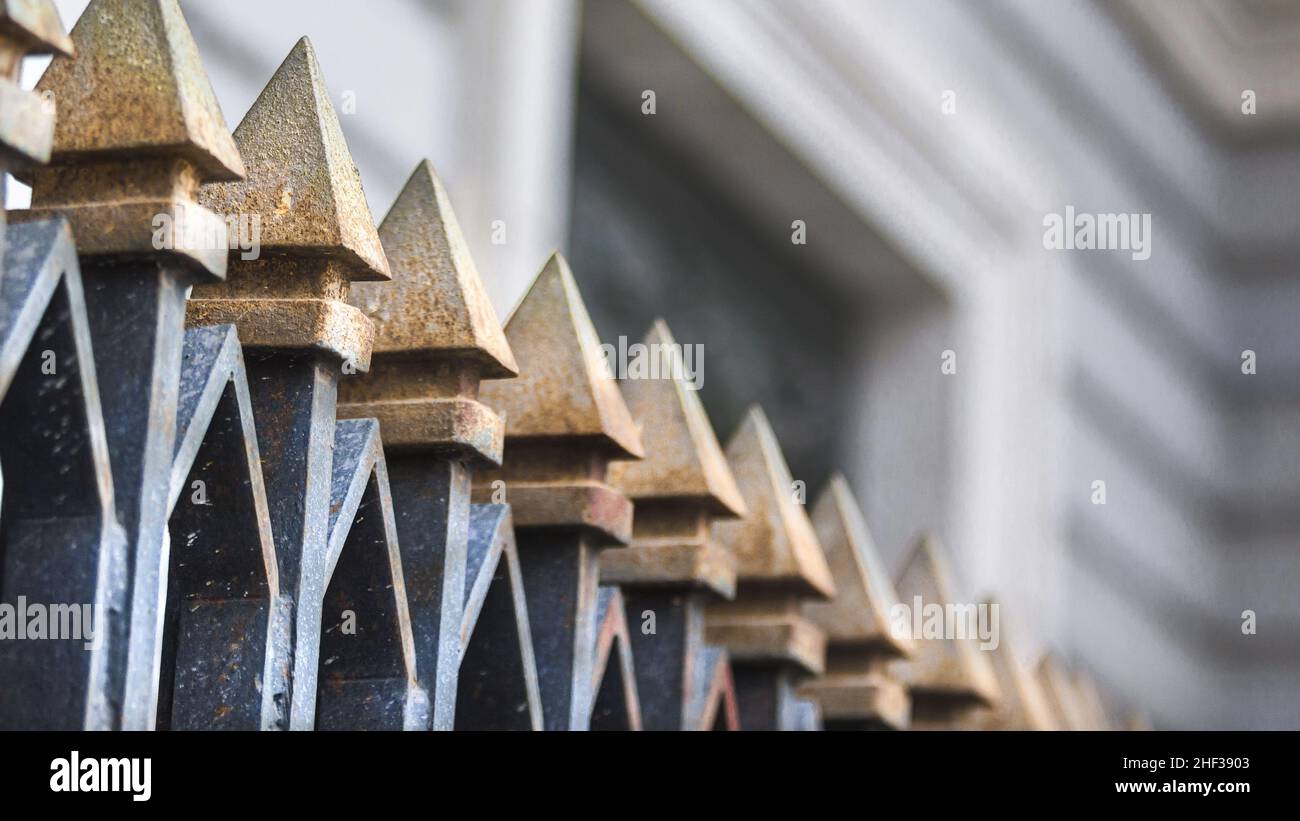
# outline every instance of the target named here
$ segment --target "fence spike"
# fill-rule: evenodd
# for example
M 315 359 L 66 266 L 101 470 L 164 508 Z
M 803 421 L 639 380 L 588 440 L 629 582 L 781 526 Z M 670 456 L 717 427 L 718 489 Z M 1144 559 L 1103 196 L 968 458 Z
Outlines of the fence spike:
M 7 183 L 6 172 L 48 162 L 53 142 L 55 120 L 53 108 L 39 93 L 23 90 L 19 84 L 21 67 L 24 57 L 31 54 L 50 54 L 67 57 L 74 48 L 64 29 L 52 0 L 0 0 L 0 200 L 4 200 Z M 0 277 L 3 277 L 3 259 L 5 216 L 0 208 Z
M 618 387 L 603 360 L 597 336 L 566 261 L 557 252 L 548 261 L 505 325 L 506 337 L 519 365 L 519 379 L 484 384 L 480 398 L 506 416 L 506 447 L 502 469 L 481 472 L 475 477 L 474 500 L 485 501 L 503 490 L 514 515 L 533 642 L 540 662 L 538 670 L 546 729 L 587 729 L 593 704 L 592 681 L 597 624 L 598 553 L 604 548 L 626 544 L 631 534 L 632 508 L 627 497 L 606 483 L 609 462 L 641 457 L 641 441 Z
M 464 647 L 460 636 L 469 538 L 471 479 L 475 465 L 499 466 L 505 428 L 499 417 L 477 398 L 480 380 L 514 377 L 518 368 L 468 251 L 446 192 L 428 160 L 418 164 L 378 230 L 395 281 L 388 283 L 356 283 L 348 298 L 375 322 L 376 336 L 370 372 L 340 385 L 340 417 L 376 417 L 381 424 L 407 581 L 422 686 L 430 693 L 433 704 L 430 729 L 450 730 L 456 725 L 457 673 Z M 487 699 L 497 697 L 484 691 L 493 681 L 472 692 Z M 513 679 L 500 685 L 516 690 Z
M 813 602 L 805 605 L 805 614 L 827 633 L 828 644 L 825 674 L 806 683 L 800 692 L 819 702 L 826 725 L 838 728 L 907 728 L 910 705 L 906 688 L 889 672 L 892 661 L 910 656 L 913 644 L 907 637 L 895 636 L 890 625 L 891 609 L 899 602 L 886 568 L 846 479 L 836 472 L 818 498 L 811 513 L 815 531 L 836 582 L 836 595 L 830 602 Z
M 1059 728 L 1066 730 L 1085 730 L 1090 728 L 1085 706 L 1081 703 L 1079 694 L 1069 673 L 1053 652 L 1045 651 L 1039 661 L 1035 673 Z
M 623 380 L 622 391 L 644 439 L 656 443 L 643 461 L 614 463 L 610 469 L 610 481 L 636 503 L 631 548 L 603 553 L 600 568 L 602 582 L 620 585 L 628 611 L 635 622 L 654 618 L 654 631 L 648 632 L 636 623 L 629 636 L 639 664 L 635 666 L 644 727 L 651 730 L 712 729 L 715 717 L 734 718 L 734 696 L 729 669 L 721 674 L 717 665 L 729 663 L 704 641 L 704 610 L 709 599 L 735 595 L 736 557 L 709 535 L 712 520 L 744 515 L 746 507 L 697 393 L 688 383 L 674 338 L 664 320 L 656 320 L 643 340 L 651 356 L 661 356 L 659 377 Z
M 176 0 L 92 0 L 72 31 L 76 60 L 54 60 L 36 87 L 53 95 L 59 107 L 50 166 L 29 169 L 33 208 L 11 214 L 14 221 L 66 216 L 78 240 L 92 338 L 102 355 L 112 355 L 114 377 L 100 383 L 114 481 L 117 515 L 127 534 L 128 606 L 120 618 L 109 617 L 108 629 L 117 634 L 110 676 L 116 689 L 114 726 L 136 729 L 152 728 L 157 708 L 160 610 L 164 605 L 164 552 L 186 292 L 193 283 L 223 278 L 226 267 L 225 222 L 195 202 L 201 181 L 237 177 L 243 170 Z
M 955 729 L 998 730 L 1061 730 L 1041 682 L 1031 669 L 1025 665 L 1016 651 L 1016 647 L 1006 627 L 1007 617 L 1004 612 L 999 619 L 1001 625 L 996 648 L 985 651 L 997 680 L 999 699 L 992 708 L 971 711 L 955 720 L 951 726 Z M 996 603 L 991 599 L 982 604 L 991 608 Z
M 795 486 L 775 436 L 762 410 L 755 405 L 748 411 L 726 447 L 727 459 L 747 507 L 747 514 L 739 520 L 714 522 L 713 536 L 737 557 L 738 580 L 735 600 L 709 603 L 706 620 L 706 640 L 727 647 L 731 657 L 741 724 L 744 729 L 798 729 L 807 725 L 808 704 L 795 693 L 795 682 L 800 676 L 824 671 L 826 634 L 801 613 L 802 600 L 833 597 L 835 589 L 827 563 L 805 510 L 795 498 Z
M 916 642 L 912 659 L 899 665 L 900 675 L 908 686 L 912 700 L 912 726 L 917 729 L 945 728 L 966 719 L 969 712 L 994 706 L 999 698 L 997 679 L 987 656 L 978 648 L 978 639 L 955 637 L 922 638 Z M 943 608 L 957 604 L 946 554 L 936 538 L 928 533 L 919 538 L 898 575 L 895 586 L 901 601 L 911 604 L 919 596 L 923 607 L 933 605 Z
M 293 47 L 233 134 L 249 170 L 246 180 L 206 186 L 202 202 L 229 216 L 258 217 L 262 227 L 261 255 L 250 259 L 232 250 L 229 281 L 196 287 L 186 315 L 191 326 L 234 323 L 246 352 L 252 400 L 262 451 L 282 593 L 293 609 L 292 675 L 287 724 L 293 730 L 320 726 L 411 727 L 414 715 L 427 720 L 423 689 L 406 681 L 408 669 L 416 671 L 407 599 L 396 583 L 377 599 L 367 587 L 374 578 L 401 579 L 401 565 L 389 566 L 398 547 L 386 467 L 378 439 L 354 452 L 342 444 L 369 442 L 353 422 L 337 422 L 338 383 L 343 374 L 368 369 L 374 332 L 370 319 L 346 301 L 352 280 L 388 279 L 388 265 L 311 44 L 304 38 Z M 372 655 L 344 654 L 336 632 L 320 635 L 342 619 L 341 602 L 364 602 L 368 612 L 355 611 L 356 620 L 384 638 Z M 365 491 L 354 507 L 340 505 L 354 485 Z M 382 692 L 367 689 L 367 677 L 383 683 Z M 346 667 L 325 669 L 344 660 Z

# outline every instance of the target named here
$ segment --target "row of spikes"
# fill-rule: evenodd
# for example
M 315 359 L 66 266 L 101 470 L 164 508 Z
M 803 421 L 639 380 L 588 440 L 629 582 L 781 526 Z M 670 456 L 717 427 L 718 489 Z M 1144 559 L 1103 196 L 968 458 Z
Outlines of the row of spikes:
M 260 218 L 262 256 L 253 260 L 172 249 L 194 271 L 197 284 L 187 311 L 190 324 L 235 323 L 245 348 L 326 352 L 365 376 L 343 382 L 341 415 L 379 416 L 386 448 L 452 450 L 486 468 L 501 465 L 504 443 L 559 442 L 595 447 L 614 461 L 607 479 L 641 506 L 683 505 L 708 514 L 712 536 L 734 564 L 685 574 L 725 598 L 752 585 L 783 586 L 798 595 L 835 655 L 836 647 L 863 648 L 873 662 L 912 658 L 900 676 L 911 692 L 1010 708 L 1010 724 L 1046 725 L 1032 686 L 1014 662 L 991 660 L 962 642 L 910 642 L 892 635 L 888 614 L 898 598 L 844 477 L 834 477 L 809 516 L 792 496 L 793 482 L 771 427 L 760 409 L 751 408 L 723 453 L 696 393 L 676 378 L 624 382 L 623 392 L 605 367 L 597 336 L 568 265 L 557 252 L 548 261 L 502 327 L 490 305 L 445 190 L 429 162 L 420 163 L 377 230 L 312 46 L 300 39 L 231 135 L 176 0 L 93 0 L 71 34 L 77 58 L 55 61 L 37 86 L 59 101 L 50 168 L 31 171 L 33 213 L 58 212 L 73 222 L 83 254 L 142 252 L 153 245 L 147 229 L 160 204 L 171 211 Z M 898 591 L 938 602 L 953 601 L 942 551 L 928 538 L 920 542 L 898 579 Z M 613 551 L 604 558 L 611 576 L 630 573 L 625 551 Z M 656 320 L 645 342 L 673 345 L 666 323 Z M 484 404 L 506 417 L 504 426 L 490 413 L 465 423 Z

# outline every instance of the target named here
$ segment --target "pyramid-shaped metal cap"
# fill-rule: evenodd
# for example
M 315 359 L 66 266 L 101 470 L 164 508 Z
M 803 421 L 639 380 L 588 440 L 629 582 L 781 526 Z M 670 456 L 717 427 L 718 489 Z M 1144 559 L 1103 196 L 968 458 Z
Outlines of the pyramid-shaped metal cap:
M 897 655 L 909 655 L 913 643 L 905 636 L 894 636 L 890 623 L 891 611 L 899 602 L 888 572 L 846 479 L 836 472 L 813 506 L 812 520 L 819 543 L 824 552 L 836 585 L 836 595 L 832 601 L 811 603 L 805 607 L 806 615 L 824 629 L 832 643 L 872 644 Z
M 988 653 L 999 687 L 1000 702 L 997 709 L 979 716 L 978 728 L 999 729 L 1055 730 L 1060 728 L 1046 694 L 1039 679 L 1031 669 L 1023 663 L 1009 639 L 1003 614 L 998 646 Z M 985 604 L 990 608 L 998 603 L 990 598 Z
M 53 0 L 0 0 L 0 38 L 6 38 L 20 43 L 30 53 L 52 53 L 70 57 L 75 48 L 64 28 Z
M 519 365 L 519 379 L 487 383 L 481 388 L 480 400 L 506 417 L 507 449 L 510 439 L 594 439 L 619 458 L 640 458 L 644 455 L 641 440 L 618 386 L 604 360 L 597 335 L 566 260 L 557 252 L 552 255 L 505 324 L 506 337 Z
M 663 354 L 659 378 L 626 379 L 621 383 L 622 393 L 633 416 L 639 422 L 641 437 L 656 443 L 643 461 L 616 463 L 610 467 L 610 481 L 634 500 L 657 499 L 677 499 L 698 500 L 706 504 L 715 516 L 733 518 L 743 516 L 746 511 L 743 499 L 696 390 L 688 385 L 681 364 L 680 349 L 663 319 L 656 319 L 644 339 L 647 350 Z
M 297 42 L 233 133 L 249 172 L 245 181 L 205 186 L 200 202 L 220 214 L 260 215 L 262 248 L 264 252 L 294 256 L 320 256 L 343 260 L 352 281 L 390 280 L 389 268 L 365 197 L 360 177 L 348 148 L 312 45 L 305 36 Z
M 991 663 L 974 638 L 965 639 L 929 638 L 914 636 L 914 659 L 904 667 L 905 677 L 913 690 L 927 690 L 971 698 L 992 704 L 999 698 L 999 688 Z M 913 608 L 917 596 L 921 597 L 923 607 L 932 603 L 942 607 L 959 604 L 954 595 L 953 578 L 945 551 L 933 534 L 925 534 L 918 540 L 896 581 L 895 588 L 903 603 Z
M 195 165 L 205 181 L 237 180 L 244 176 L 244 166 L 226 123 L 177 0 L 93 0 L 71 31 L 77 58 L 53 61 L 37 85 L 37 90 L 53 92 L 58 108 L 52 159 L 54 165 L 98 159 L 137 159 L 148 155 L 184 157 Z
M 780 583 L 790 585 L 811 596 L 829 598 L 836 592 L 831 573 L 805 509 L 794 498 L 793 480 L 771 426 L 760 407 L 750 408 L 726 448 L 726 455 L 749 513 L 740 521 L 716 521 L 713 526 L 714 537 L 737 556 L 739 582 Z
M 350 290 L 349 301 L 367 314 L 376 325 L 375 354 L 419 357 L 422 353 L 459 357 L 478 363 L 483 379 L 510 378 L 519 372 L 501 325 L 485 291 L 445 189 L 428 160 L 420 162 L 377 230 L 394 279 L 390 284 L 359 283 Z

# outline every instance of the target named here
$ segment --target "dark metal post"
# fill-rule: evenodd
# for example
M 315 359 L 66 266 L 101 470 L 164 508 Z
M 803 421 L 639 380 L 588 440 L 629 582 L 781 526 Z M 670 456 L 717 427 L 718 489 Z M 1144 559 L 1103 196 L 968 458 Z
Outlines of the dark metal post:
M 762 410 L 754 406 L 747 414 L 726 447 L 726 455 L 748 510 L 742 519 L 713 523 L 714 538 L 732 550 L 737 559 L 738 578 L 735 600 L 710 603 L 707 614 L 706 639 L 727 648 L 731 655 L 742 728 L 749 730 L 786 730 L 806 728 L 809 705 L 802 703 L 795 690 L 799 677 L 820 674 L 824 667 L 825 633 L 801 614 L 804 600 L 827 599 L 835 594 L 830 571 L 804 508 L 796 498 L 796 488 L 772 430 Z
M 116 726 L 120 692 L 111 676 L 111 660 L 123 653 L 124 636 L 105 629 L 107 618 L 122 611 L 126 604 L 125 537 L 116 519 L 111 471 L 88 323 L 75 250 L 67 223 L 59 219 L 15 225 L 9 231 L 10 268 L 0 280 L 0 471 L 10 479 L 0 490 L 0 604 L 13 608 L 14 633 L 0 638 L 0 729 L 110 729 Z M 56 641 L 26 639 L 27 602 L 75 617 L 74 635 Z
M 523 577 L 547 729 L 583 730 L 589 726 L 597 623 L 598 565 L 600 550 L 626 544 L 631 535 L 632 508 L 628 498 L 605 482 L 609 462 L 642 457 L 641 441 L 617 386 L 603 360 L 597 336 L 567 264 L 559 254 L 553 255 L 505 324 L 505 333 L 520 367 L 520 378 L 483 385 L 482 400 L 507 418 L 504 467 L 475 476 L 475 501 L 488 501 L 503 489 L 514 515 Z
M 200 61 L 196 47 L 175 0 L 93 0 L 72 31 L 77 59 L 54 61 L 38 85 L 38 91 L 52 93 L 59 108 L 51 166 L 32 170 L 32 208 L 23 219 L 66 215 L 77 241 L 93 342 L 100 355 L 101 394 L 111 454 L 117 512 L 129 540 L 126 568 L 129 591 L 126 613 L 109 615 L 107 628 L 115 635 L 111 677 L 118 685 L 119 727 L 142 730 L 153 727 L 158 695 L 160 612 L 164 605 L 167 552 L 165 544 L 186 294 L 194 283 L 220 281 L 226 275 L 226 223 L 196 202 L 200 182 L 242 178 L 243 166 Z
M 484 291 L 446 192 L 427 160 L 415 169 L 378 231 L 394 277 L 393 283 L 359 283 L 351 289 L 350 300 L 370 317 L 377 329 L 370 372 L 340 385 L 340 417 L 374 417 L 380 421 L 394 503 L 422 686 L 432 698 L 429 730 L 454 729 L 470 517 L 471 479 L 475 465 L 500 466 L 504 432 L 500 417 L 477 400 L 480 380 L 512 378 L 517 370 L 510 348 Z
M 385 557 L 395 548 L 395 529 L 385 526 L 382 515 L 392 515 L 383 460 L 360 430 L 335 423 L 338 382 L 343 373 L 364 372 L 369 366 L 374 329 L 366 315 L 346 302 L 352 281 L 389 279 L 389 268 L 312 47 L 305 37 L 294 46 L 235 131 L 235 140 L 249 168 L 247 181 L 205 187 L 202 202 L 230 218 L 255 219 L 260 227 L 260 254 L 232 251 L 229 282 L 195 288 L 187 319 L 193 325 L 233 323 L 244 347 L 283 595 L 293 610 L 289 728 L 308 729 L 317 726 L 318 677 L 335 651 L 382 634 L 386 649 L 410 650 L 409 617 L 401 584 L 389 588 L 383 606 L 365 595 L 365 586 L 374 576 L 400 580 L 400 567 L 390 568 Z M 364 672 L 394 679 L 411 661 L 364 659 L 361 653 L 330 679 L 339 691 Z M 397 721 L 389 692 L 381 715 L 355 715 L 366 726 Z M 331 727 L 347 721 L 347 711 L 324 711 L 321 718 Z M 323 614 L 327 593 L 334 605 L 349 599 L 370 609 L 336 608 Z M 338 518 L 344 502 L 356 515 Z M 321 632 L 337 625 L 339 630 L 322 640 Z
M 945 638 L 920 640 L 915 643 L 913 658 L 897 666 L 901 678 L 908 688 L 912 705 L 910 725 L 912 729 L 948 729 L 995 704 L 999 697 L 997 680 L 989 659 L 978 648 L 978 638 L 967 639 Z M 952 575 L 945 551 L 934 536 L 924 535 L 916 543 L 896 580 L 896 592 L 905 603 L 919 596 L 925 604 L 934 603 L 942 607 L 955 602 Z
M 827 633 L 828 643 L 825 673 L 805 683 L 800 693 L 818 702 L 826 727 L 838 729 L 906 729 L 911 705 L 906 688 L 891 671 L 891 662 L 911 656 L 913 644 L 907 636 L 895 636 L 891 630 L 890 614 L 898 599 L 886 569 L 846 480 L 837 473 L 816 501 L 812 516 L 815 530 L 836 582 L 836 595 L 830 602 L 814 602 L 805 606 L 805 614 Z
M 631 548 L 601 555 L 601 581 L 621 586 L 631 622 L 630 629 L 644 727 L 651 730 L 712 730 L 720 717 L 728 728 L 737 711 L 724 649 L 708 647 L 704 637 L 704 610 L 710 599 L 731 599 L 736 589 L 736 560 L 730 551 L 711 537 L 710 526 L 715 519 L 733 519 L 745 514 L 745 504 L 685 366 L 686 360 L 664 321 L 658 320 L 643 339 L 644 353 L 657 364 L 641 378 L 626 378 L 621 386 L 633 416 L 638 420 L 643 440 L 656 443 L 643 461 L 619 463 L 610 468 L 611 482 L 630 496 L 636 505 Z

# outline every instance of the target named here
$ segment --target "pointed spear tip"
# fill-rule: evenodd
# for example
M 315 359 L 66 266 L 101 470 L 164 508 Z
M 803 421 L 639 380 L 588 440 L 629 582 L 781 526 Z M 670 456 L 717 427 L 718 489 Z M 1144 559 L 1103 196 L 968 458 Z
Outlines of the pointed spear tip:
M 890 622 L 890 610 L 899 601 L 888 571 L 881 558 L 850 485 L 843 473 L 837 470 L 833 473 L 813 506 L 811 518 L 820 544 L 824 550 L 839 592 L 831 603 L 814 603 L 809 612 L 821 620 L 831 638 L 852 641 L 868 637 L 901 658 L 911 655 L 913 649 L 910 639 L 894 635 Z
M 606 363 L 598 336 L 566 259 L 554 251 L 504 323 L 506 337 L 519 365 L 519 378 L 506 383 L 488 383 L 483 388 L 487 403 L 505 412 L 508 438 L 585 438 L 599 440 L 614 461 L 644 458 L 640 435 L 619 388 Z
M 37 85 L 37 90 L 53 92 L 58 105 L 52 165 L 101 156 L 176 156 L 192 161 L 206 181 L 238 180 L 246 171 L 223 116 L 190 31 L 176 0 L 93 0 L 73 28 L 71 39 L 78 55 L 74 60 L 54 60 Z
M 488 298 L 448 194 L 430 161 L 425 158 L 417 164 L 377 230 L 394 279 L 391 284 L 371 286 L 360 284 L 352 289 L 349 299 L 369 315 L 376 324 L 376 352 L 407 355 L 420 350 L 438 356 L 458 356 L 477 364 L 482 379 L 508 379 L 518 375 L 518 367 L 500 322 Z
M 258 215 L 261 222 L 261 245 L 264 251 L 285 255 L 323 256 L 344 261 L 350 281 L 388 281 L 391 274 L 357 169 L 347 145 L 312 44 L 306 36 L 296 42 L 234 131 L 234 140 L 249 169 L 245 180 L 205 186 L 201 202 L 218 213 Z M 285 157 L 294 157 L 296 161 L 287 164 Z
M 726 447 L 725 453 L 736 477 L 749 512 L 742 522 L 719 522 L 715 525 L 726 537 L 723 541 L 748 540 L 747 544 L 732 545 L 738 556 L 749 554 L 770 578 L 793 583 L 809 598 L 830 599 L 835 595 L 835 586 L 826 559 L 804 505 L 794 499 L 794 483 L 778 441 L 765 413 L 759 405 L 754 404 L 747 409 Z M 778 528 L 755 527 L 754 522 L 778 521 Z M 745 578 L 746 570 L 742 559 L 741 578 Z
M 20 42 L 29 54 L 53 54 L 65 57 L 73 56 L 75 48 L 65 29 L 53 0 L 3 0 L 0 4 L 0 36 L 12 37 Z
M 697 391 L 687 385 L 684 371 L 670 370 L 668 374 L 622 381 L 623 393 L 630 410 L 639 423 L 642 436 L 652 438 L 658 445 L 644 461 L 616 466 L 619 482 L 632 498 L 694 499 L 708 504 L 710 514 L 719 519 L 739 519 L 748 511 Z M 675 339 L 665 320 L 656 317 L 641 341 L 648 346 L 672 346 L 667 356 L 680 357 Z M 655 348 L 648 348 L 651 358 L 657 356 Z

